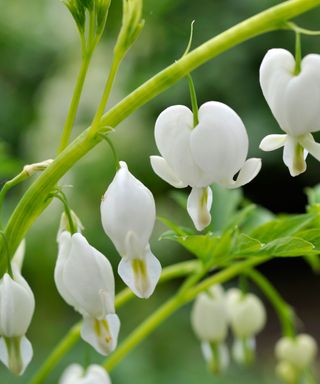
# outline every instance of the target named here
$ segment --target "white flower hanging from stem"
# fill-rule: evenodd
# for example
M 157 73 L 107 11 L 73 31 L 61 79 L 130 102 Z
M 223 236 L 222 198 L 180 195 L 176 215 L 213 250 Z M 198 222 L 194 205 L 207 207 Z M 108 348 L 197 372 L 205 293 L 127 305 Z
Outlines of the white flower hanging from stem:
M 125 162 L 121 161 L 119 169 L 104 195 L 101 204 L 101 215 L 103 228 L 114 244 L 122 259 L 119 265 L 118 270 L 119 274 L 123 280 L 138 297 L 143 298 L 148 298 L 153 292 L 161 274 L 161 264 L 151 251 L 149 241 L 154 226 L 156 214 L 154 198 L 151 192 L 137 179 L 130 173 Z
M 291 53 L 284 49 L 272 49 L 267 52 L 261 64 L 260 71 L 260 83 L 265 98 L 272 112 L 280 127 L 286 133 L 268 135 L 261 141 L 260 148 L 265 151 L 271 151 L 279 148 L 284 147 L 283 156 L 283 160 L 285 164 L 289 169 L 291 176 L 296 176 L 302 173 L 306 170 L 306 158 L 309 153 L 320 161 L 320 144 L 316 143 L 311 132 L 316 132 L 320 130 L 320 116 L 319 112 L 320 98 L 320 55 L 314 54 L 309 54 L 301 60 L 300 34 L 296 33 L 296 55 L 295 59 Z

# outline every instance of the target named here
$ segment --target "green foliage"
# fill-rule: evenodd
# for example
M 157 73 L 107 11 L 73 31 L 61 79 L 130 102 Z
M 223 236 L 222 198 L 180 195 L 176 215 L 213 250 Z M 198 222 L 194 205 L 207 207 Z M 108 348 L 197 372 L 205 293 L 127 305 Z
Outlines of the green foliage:
M 161 220 L 171 229 L 164 233 L 160 238 L 176 241 L 203 262 L 217 266 L 237 258 L 243 258 L 264 256 L 277 257 L 289 257 L 304 256 L 311 266 L 315 269 L 320 267 L 318 256 L 320 252 L 320 233 L 319 226 L 320 212 L 311 205 L 308 209 L 308 213 L 293 215 L 285 215 L 273 216 L 266 210 L 253 204 L 247 204 L 241 209 L 237 209 L 242 202 L 241 194 L 236 194 L 232 191 L 218 190 L 217 196 L 220 201 L 220 231 L 210 232 L 206 234 L 196 234 L 189 229 L 182 228 L 166 219 Z M 174 193 L 175 200 L 183 203 L 182 194 Z M 314 197 L 314 191 L 308 191 Z M 317 199 L 311 200 L 317 205 Z

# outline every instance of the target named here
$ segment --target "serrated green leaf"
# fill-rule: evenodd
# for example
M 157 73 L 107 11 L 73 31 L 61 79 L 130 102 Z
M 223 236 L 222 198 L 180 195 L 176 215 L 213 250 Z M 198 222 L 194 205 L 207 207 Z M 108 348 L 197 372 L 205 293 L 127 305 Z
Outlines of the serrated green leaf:
M 237 237 L 236 241 L 232 250 L 232 254 L 235 255 L 239 256 L 244 255 L 248 255 L 259 252 L 263 245 L 258 240 L 251 237 L 243 233 L 240 233 Z
M 306 230 L 300 231 L 295 234 L 295 236 L 303 239 L 313 244 L 315 248 L 319 249 L 319 253 L 320 251 L 320 229 L 308 229 Z
M 303 256 L 307 255 L 316 254 L 317 252 L 314 247 L 313 244 L 307 241 L 300 238 L 294 237 L 283 237 L 274 240 L 264 245 L 258 253 L 258 255 L 268 255 L 276 257 L 284 257 Z
M 299 215 L 289 216 L 270 221 L 262 225 L 250 232 L 250 236 L 258 240 L 263 243 L 267 243 L 276 239 L 282 237 L 290 236 L 303 229 L 314 220 L 315 216 L 312 214 L 303 214 Z

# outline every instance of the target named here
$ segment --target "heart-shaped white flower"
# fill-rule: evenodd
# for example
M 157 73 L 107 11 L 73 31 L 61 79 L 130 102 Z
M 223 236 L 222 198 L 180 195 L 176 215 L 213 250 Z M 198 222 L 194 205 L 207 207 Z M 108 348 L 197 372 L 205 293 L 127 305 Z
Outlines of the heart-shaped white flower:
M 211 222 L 210 210 L 212 202 L 212 192 L 209 185 L 215 182 L 229 188 L 235 188 L 250 182 L 257 174 L 261 167 L 260 159 L 246 159 L 248 151 L 248 137 L 244 124 L 236 112 L 223 103 L 211 101 L 204 104 L 200 107 L 198 112 L 199 124 L 194 128 L 193 123 L 193 115 L 190 109 L 181 105 L 172 106 L 164 110 L 159 116 L 155 125 L 155 138 L 158 149 L 162 156 L 151 156 L 151 164 L 155 173 L 168 183 L 177 188 L 192 187 L 187 206 L 188 212 L 198 230 L 204 229 Z M 233 177 L 239 172 L 235 181 Z
M 263 60 L 260 69 L 260 82 L 263 94 L 270 108 L 280 127 L 287 134 L 283 135 L 270 135 L 264 138 L 260 144 L 260 148 L 265 151 L 271 151 L 284 146 L 283 160 L 289 169 L 291 175 L 294 176 L 298 175 L 306 170 L 305 159 L 309 151 L 316 159 L 320 160 L 320 144 L 315 142 L 310 132 L 320 131 L 320 55 L 312 54 L 306 56 L 301 63 L 301 70 L 297 75 L 295 72 L 296 63 L 294 58 L 291 53 L 283 49 L 272 49 L 268 51 Z
M 275 350 L 276 356 L 279 360 L 288 362 L 296 369 L 303 370 L 309 367 L 315 359 L 317 351 L 317 346 L 316 342 L 312 336 L 305 334 L 301 334 L 294 338 L 284 337 L 279 340 L 276 345 Z

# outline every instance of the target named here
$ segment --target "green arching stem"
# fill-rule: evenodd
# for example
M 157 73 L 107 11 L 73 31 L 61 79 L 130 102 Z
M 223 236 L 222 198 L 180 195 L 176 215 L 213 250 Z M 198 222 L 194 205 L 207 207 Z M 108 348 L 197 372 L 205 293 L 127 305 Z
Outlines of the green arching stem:
M 103 131 L 103 127 L 108 126 L 116 127 L 119 123 L 138 108 L 146 103 L 168 88 L 196 68 L 225 51 L 251 38 L 260 34 L 282 28 L 284 22 L 307 11 L 320 6 L 320 0 L 290 0 L 273 7 L 246 20 L 215 37 L 200 46 L 156 75 L 133 92 L 114 107 L 102 117 L 96 129 Z M 5 230 L 9 248 L 10 256 L 12 256 L 20 242 L 33 223 L 46 207 L 48 203 L 46 198 L 62 176 L 82 157 L 100 142 L 100 138 L 89 128 L 75 139 L 53 162 L 29 188 L 21 199 L 10 218 Z M 5 270 L 4 255 L 0 260 L 0 278 Z
M 70 329 L 65 337 L 61 340 L 48 357 L 43 364 L 30 381 L 29 384 L 42 384 L 52 370 L 62 358 L 76 343 L 79 339 L 82 322 L 79 322 Z M 159 283 L 162 283 L 172 279 L 186 276 L 193 272 L 198 266 L 199 262 L 195 260 L 183 262 L 164 268 L 160 278 Z M 118 309 L 130 300 L 135 297 L 131 290 L 126 288 L 116 295 L 115 302 L 115 308 Z
M 111 67 L 106 83 L 101 100 L 96 113 L 92 122 L 90 129 L 91 133 L 96 133 L 98 130 L 98 126 L 107 104 L 112 88 L 115 79 L 121 63 L 122 59 L 122 57 L 117 56 L 119 55 L 114 55 L 113 61 L 112 62 Z
M 7 264 L 7 271 L 11 278 L 14 278 L 11 264 L 11 260 L 9 254 L 7 241 L 4 233 L 2 232 L 4 231 L 0 231 L 0 237 L 1 237 L 3 244 L 4 242 L 4 247 L 6 252 Z
M 296 37 L 295 48 L 295 66 L 294 75 L 298 75 L 301 71 L 301 37 L 300 32 L 295 32 Z
M 262 274 L 255 270 L 251 269 L 244 272 L 248 277 L 254 281 L 257 286 L 258 286 L 268 299 L 274 308 L 279 318 L 281 324 L 282 330 L 283 335 L 291 338 L 295 337 L 296 333 L 294 322 L 294 313 L 291 307 L 289 306 L 272 285 Z
M 93 50 L 89 53 L 83 53 L 81 67 L 77 78 L 76 83 L 70 105 L 67 117 L 64 126 L 58 150 L 58 154 L 64 150 L 68 146 L 69 142 L 76 116 L 83 88 L 88 69 L 89 65 L 91 61 Z
M 151 315 L 128 336 L 106 360 L 103 364 L 103 367 L 109 372 L 137 345 L 143 340 L 166 319 L 186 303 L 194 299 L 198 294 L 214 285 L 223 283 L 238 275 L 247 269 L 262 263 L 268 260 L 268 258 L 258 257 L 260 258 L 251 258 L 242 262 L 239 262 L 225 269 L 206 279 L 194 287 L 190 287 L 188 291 L 183 291 L 183 294 L 179 293 L 167 301 L 157 310 Z
M 198 113 L 198 105 L 196 93 L 194 85 L 192 78 L 190 74 L 187 75 L 190 95 L 192 107 L 193 115 L 193 126 L 195 127 L 197 126 L 199 122 Z
M 70 233 L 73 234 L 77 232 L 77 227 L 74 222 L 72 216 L 71 210 L 68 203 L 67 199 L 64 193 L 60 190 L 59 190 L 56 192 L 51 194 L 50 196 L 54 197 L 60 200 L 62 203 L 64 207 L 64 211 L 67 217 L 67 218 L 69 225 Z

